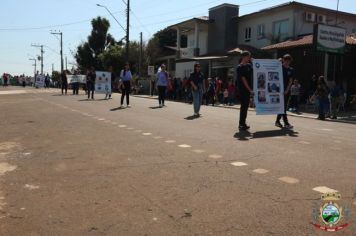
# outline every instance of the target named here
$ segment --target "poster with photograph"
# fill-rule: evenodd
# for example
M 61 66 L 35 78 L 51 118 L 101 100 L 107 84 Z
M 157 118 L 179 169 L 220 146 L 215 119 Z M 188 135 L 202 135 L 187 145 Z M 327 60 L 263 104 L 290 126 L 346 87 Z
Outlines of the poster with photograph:
M 45 76 L 43 75 L 36 75 L 35 87 L 38 88 L 43 88 L 45 85 Z
M 95 92 L 98 93 L 108 94 L 111 93 L 111 74 L 110 72 L 96 71 L 95 89 Z
M 253 81 L 254 79 L 253 89 L 255 93 L 254 99 L 256 107 L 256 115 L 271 115 L 280 114 L 284 113 L 284 92 L 282 64 L 279 60 L 271 59 L 254 59 L 252 63 L 253 63 Z

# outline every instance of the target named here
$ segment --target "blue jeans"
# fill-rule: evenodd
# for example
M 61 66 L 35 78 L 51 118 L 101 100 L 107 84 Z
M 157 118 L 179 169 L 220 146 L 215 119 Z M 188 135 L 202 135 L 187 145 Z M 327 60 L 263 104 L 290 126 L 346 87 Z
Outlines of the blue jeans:
M 324 119 L 325 117 L 325 113 L 328 112 L 328 103 L 327 99 L 319 98 L 318 101 L 319 114 L 319 118 L 320 118 Z
M 202 102 L 203 94 L 203 90 L 200 88 L 196 89 L 198 90 L 192 90 L 193 102 L 194 112 L 195 114 L 199 113 Z

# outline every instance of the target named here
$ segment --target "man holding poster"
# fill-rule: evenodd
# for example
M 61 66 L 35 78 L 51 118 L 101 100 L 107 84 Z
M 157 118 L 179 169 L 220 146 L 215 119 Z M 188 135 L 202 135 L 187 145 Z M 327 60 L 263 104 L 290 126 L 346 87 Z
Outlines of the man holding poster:
M 277 118 L 275 124 L 276 126 L 281 128 L 283 127 L 280 121 L 283 116 L 284 126 L 285 128 L 290 129 L 294 127 L 289 123 L 287 115 L 287 106 L 288 96 L 293 82 L 294 72 L 294 68 L 290 67 L 290 64 L 292 60 L 292 57 L 288 54 L 287 54 L 283 56 L 282 61 L 283 74 L 284 86 L 284 102 L 285 100 L 284 107 L 284 113 L 280 114 L 277 115 Z
M 250 128 L 246 123 L 247 114 L 250 101 L 250 96 L 253 96 L 254 94 L 253 90 L 251 89 L 252 85 L 251 86 L 252 80 L 252 68 L 250 63 L 251 57 L 251 56 L 250 52 L 246 51 L 245 51 L 241 53 L 241 63 L 238 65 L 237 70 L 237 79 L 238 87 L 240 98 L 241 103 L 240 112 L 239 126 L 239 130 L 247 130 Z

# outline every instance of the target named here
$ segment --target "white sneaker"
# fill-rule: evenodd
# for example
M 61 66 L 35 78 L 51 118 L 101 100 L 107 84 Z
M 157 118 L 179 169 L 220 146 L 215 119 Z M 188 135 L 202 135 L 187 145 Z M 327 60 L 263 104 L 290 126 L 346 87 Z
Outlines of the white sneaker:
M 128 105 L 125 107 L 130 108 L 131 108 L 131 105 Z

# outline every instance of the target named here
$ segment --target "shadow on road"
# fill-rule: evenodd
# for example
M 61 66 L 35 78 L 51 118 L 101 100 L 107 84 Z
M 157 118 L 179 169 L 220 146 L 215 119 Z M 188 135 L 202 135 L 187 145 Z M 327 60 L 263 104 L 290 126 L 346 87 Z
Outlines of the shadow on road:
M 194 120 L 202 117 L 197 115 L 193 115 L 191 116 L 186 117 L 183 119 L 188 120 Z
M 152 106 L 154 107 L 149 107 L 149 109 L 159 109 L 163 107 L 158 106 Z
M 253 133 L 253 138 L 266 138 L 282 136 L 298 137 L 298 132 L 293 131 L 295 130 L 285 129 L 281 129 L 279 130 L 274 130 L 264 131 L 260 131 Z
M 106 101 L 109 99 L 82 99 L 78 100 L 79 102 L 90 101 Z
M 60 94 L 54 94 L 51 96 L 68 96 L 70 95 Z
M 116 111 L 126 109 L 123 107 L 116 107 L 118 108 L 113 108 L 109 110 L 111 111 Z
M 248 131 L 240 131 L 236 133 L 235 132 L 234 138 L 238 139 L 240 141 L 249 141 L 249 140 L 252 136 L 250 132 Z

